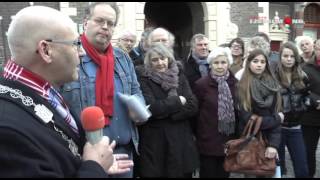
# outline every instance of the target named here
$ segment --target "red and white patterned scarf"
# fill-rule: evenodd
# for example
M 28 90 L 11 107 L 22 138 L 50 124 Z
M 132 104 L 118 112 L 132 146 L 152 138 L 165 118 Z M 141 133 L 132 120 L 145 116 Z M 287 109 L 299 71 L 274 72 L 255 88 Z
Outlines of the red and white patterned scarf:
M 9 60 L 4 67 L 4 71 L 2 76 L 6 79 L 10 80 L 17 81 L 31 88 L 32 89 L 39 95 L 49 102 L 67 123 L 72 130 L 78 135 L 78 129 L 76 123 L 62 97 L 48 82 L 36 74 L 32 72 L 17 64 L 11 60 Z

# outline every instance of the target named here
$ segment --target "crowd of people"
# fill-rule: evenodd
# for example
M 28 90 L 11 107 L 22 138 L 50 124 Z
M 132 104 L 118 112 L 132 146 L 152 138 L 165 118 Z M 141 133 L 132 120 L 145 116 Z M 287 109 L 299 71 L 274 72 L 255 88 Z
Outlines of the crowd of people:
M 229 140 L 239 138 L 247 122 L 255 116 L 262 116 L 261 132 L 267 143 L 265 158 L 279 158 L 282 175 L 286 174 L 285 148 L 287 147 L 292 161 L 295 177 L 314 177 L 316 168 L 316 152 L 320 134 L 320 41 L 303 36 L 296 43 L 290 41 L 282 44 L 279 52 L 270 51 L 270 39 L 266 34 L 259 32 L 246 43 L 239 37 L 222 46 L 209 49 L 209 39 L 203 34 L 194 34 L 190 41 L 190 52 L 186 58 L 178 59 L 174 50 L 175 36 L 163 27 L 146 28 L 137 46 L 137 35 L 129 30 L 122 31 L 115 46 L 110 42 L 119 17 L 119 10 L 116 3 L 91 3 L 85 10 L 83 34 L 79 35 L 73 28 L 73 22 L 69 17 L 54 9 L 42 6 L 27 7 L 19 11 L 9 26 L 8 41 L 12 57 L 5 64 L 0 81 L 0 163 L 0 177 L 96 177 L 123 178 L 142 177 L 192 178 L 195 171 L 199 171 L 199 178 L 228 178 L 231 173 L 224 170 L 223 165 L 225 157 L 224 144 Z M 88 143 L 80 119 L 83 108 L 97 106 L 102 109 L 104 116 L 103 138 L 96 144 Z M 120 100 L 118 92 L 138 97 L 139 101 L 149 108 L 152 115 L 148 120 L 142 123 L 128 106 Z

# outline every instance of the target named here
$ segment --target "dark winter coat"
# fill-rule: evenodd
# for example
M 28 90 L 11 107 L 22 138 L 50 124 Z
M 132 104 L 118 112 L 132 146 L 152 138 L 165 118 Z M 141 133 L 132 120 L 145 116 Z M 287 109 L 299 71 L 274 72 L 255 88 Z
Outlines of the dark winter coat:
M 309 96 L 310 102 L 310 106 L 305 114 L 304 114 L 302 122 L 303 125 L 318 126 L 320 126 L 320 110 L 315 109 L 318 105 L 317 100 L 320 100 L 320 66 L 315 64 L 315 58 L 311 61 L 310 61 L 303 66 L 303 69 L 307 76 L 309 82 L 308 87 L 308 91 L 310 92 Z
M 184 60 L 184 72 L 189 82 L 190 86 L 193 91 L 194 87 L 194 84 L 197 80 L 201 78 L 201 74 L 199 69 L 199 65 L 197 64 L 195 60 L 192 56 L 193 55 L 189 55 L 189 57 Z
M 282 126 L 289 127 L 296 126 L 300 124 L 303 116 L 307 108 L 305 104 L 305 98 L 307 94 L 306 90 L 304 89 L 299 90 L 294 88 L 291 86 L 288 88 L 284 88 L 284 86 L 281 90 L 281 94 L 283 107 L 283 112 L 285 116 Z
M 162 89 L 160 85 L 156 83 L 148 77 L 142 75 L 144 70 L 143 66 L 136 69 L 138 79 L 145 99 L 147 104 L 150 105 L 151 117 L 146 124 L 139 126 L 140 144 L 139 142 L 140 162 L 141 170 L 140 172 L 142 177 L 182 177 L 186 173 L 190 173 L 195 170 L 198 165 L 198 160 L 196 148 L 192 134 L 191 128 L 189 122 L 189 118 L 196 114 L 198 109 L 198 103 L 189 86 L 188 82 L 183 73 L 179 72 L 179 86 L 177 90 L 178 96 L 167 96 L 167 92 Z M 184 96 L 188 102 L 184 105 L 182 105 L 179 96 Z
M 129 53 L 130 58 L 131 58 L 134 65 L 134 66 L 143 65 L 144 63 L 144 57 L 145 53 L 142 48 L 140 44 L 140 42 L 138 46 L 133 48 Z
M 224 156 L 224 144 L 234 136 L 232 135 L 226 136 L 218 132 L 218 83 L 213 79 L 209 76 L 205 76 L 195 82 L 195 86 L 194 90 L 195 94 L 198 99 L 199 103 L 199 115 L 197 121 L 197 128 L 196 133 L 198 149 L 199 153 L 204 155 L 211 156 Z M 236 100 L 235 95 L 237 79 L 236 79 L 231 72 L 227 81 L 235 104 Z M 237 122 L 237 115 L 235 107 L 235 112 L 236 120 Z
M 277 112 L 275 110 L 275 100 L 272 106 L 268 108 L 263 108 L 259 107 L 257 103 L 252 99 L 252 110 L 251 112 L 245 111 L 240 105 L 239 114 L 239 133 L 243 132 L 245 126 L 252 115 L 255 114 L 261 116 L 262 116 L 262 123 L 260 129 L 264 138 L 267 140 L 267 146 L 270 146 L 276 148 L 277 150 L 280 144 L 281 136 L 281 128 L 280 123 L 281 125 L 281 119 Z
M 78 157 L 74 156 L 68 148 L 68 144 L 57 131 L 56 132 L 50 124 L 45 124 L 35 113 L 33 106 L 28 106 L 23 103 L 21 98 L 15 98 L 9 93 L 5 93 L 4 87 L 1 87 L 0 100 L 0 163 L 0 177 L 17 177 L 24 178 L 28 177 L 47 178 L 82 177 L 106 177 L 106 174 L 101 166 L 97 163 L 93 161 L 83 161 Z M 48 103 L 48 102 L 38 95 L 32 90 L 21 83 L 0 79 L 0 84 L 15 89 L 21 90 L 23 97 L 30 96 L 35 104 L 42 104 L 48 108 L 53 114 L 53 119 L 57 127 L 76 143 L 79 149 L 81 155 L 85 141 L 84 132 L 77 118 L 76 120 L 81 137 L 77 137 L 75 133 L 71 130 L 62 118 Z
M 305 105 L 306 97 L 308 94 L 307 89 L 306 87 L 301 89 L 296 88 L 292 83 L 289 87 L 282 86 L 280 92 L 281 92 L 282 102 L 282 111 L 284 114 L 284 120 L 282 124 L 282 126 L 287 127 L 291 127 L 296 126 L 301 124 L 301 122 L 303 115 L 307 109 L 307 106 Z M 274 73 L 274 74 L 280 84 L 280 78 L 279 67 L 280 63 L 276 62 L 271 62 L 270 66 Z M 308 82 L 308 80 L 306 76 L 305 76 L 303 80 L 306 86 L 307 86 Z

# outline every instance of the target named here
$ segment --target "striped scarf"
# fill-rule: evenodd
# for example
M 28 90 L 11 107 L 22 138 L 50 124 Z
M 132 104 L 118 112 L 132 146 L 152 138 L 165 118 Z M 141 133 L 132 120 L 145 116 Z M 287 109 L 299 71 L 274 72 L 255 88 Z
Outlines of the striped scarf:
M 225 135 L 229 135 L 234 133 L 235 131 L 235 119 L 234 104 L 232 96 L 227 80 L 230 74 L 228 70 L 227 73 L 223 76 L 216 76 L 212 74 L 211 73 L 211 77 L 218 83 L 218 131 L 223 134 Z
M 11 60 L 9 60 L 4 67 L 3 77 L 6 79 L 10 80 L 17 81 L 27 86 L 35 91 L 38 95 L 42 97 L 49 102 L 49 103 L 58 113 L 66 122 L 73 131 L 78 135 L 79 135 L 78 130 L 76 123 L 62 97 L 50 84 L 41 77 L 28 70 L 17 64 Z

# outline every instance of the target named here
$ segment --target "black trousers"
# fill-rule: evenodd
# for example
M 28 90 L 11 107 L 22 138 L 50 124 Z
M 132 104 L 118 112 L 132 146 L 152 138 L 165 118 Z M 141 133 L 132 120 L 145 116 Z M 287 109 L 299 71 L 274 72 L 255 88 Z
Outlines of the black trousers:
M 307 126 L 303 125 L 302 128 L 303 135 L 306 149 L 309 172 L 310 178 L 313 177 L 314 177 L 316 168 L 316 152 L 319 139 L 320 135 L 320 126 Z
M 200 178 L 228 178 L 230 174 L 230 173 L 225 171 L 223 167 L 224 160 L 224 156 L 214 156 L 200 155 L 200 173 L 199 171 Z

